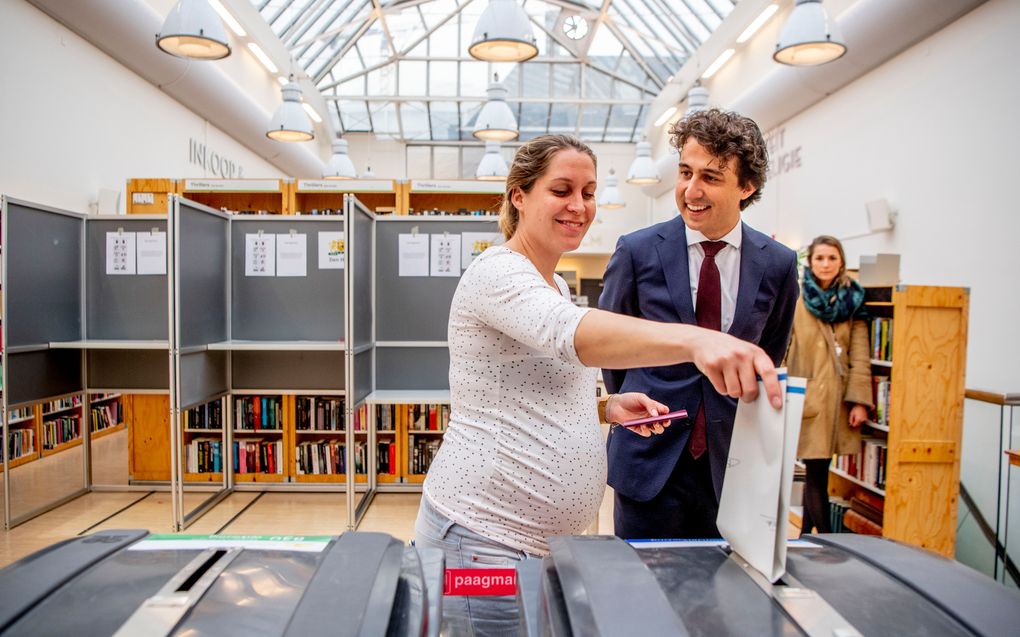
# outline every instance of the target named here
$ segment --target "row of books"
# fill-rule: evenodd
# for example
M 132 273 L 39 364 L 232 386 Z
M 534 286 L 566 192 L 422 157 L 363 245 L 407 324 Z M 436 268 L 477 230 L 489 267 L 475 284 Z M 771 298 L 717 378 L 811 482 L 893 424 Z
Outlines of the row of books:
M 861 440 L 862 451 L 856 454 L 835 456 L 834 466 L 838 469 L 873 487 L 884 490 L 885 486 L 886 471 L 887 441 L 879 439 L 869 438 Z
M 43 415 L 79 406 L 82 404 L 82 396 L 77 394 L 44 403 L 43 410 Z
M 34 417 L 34 409 L 30 406 L 17 409 L 13 409 L 9 411 L 9 418 L 12 423 L 19 421 L 27 421 Z
M 377 406 L 377 430 L 386 431 L 404 429 L 411 431 L 444 431 L 449 423 L 450 411 L 450 406 L 443 404 L 389 404 Z
M 183 425 L 185 429 L 207 429 L 211 430 L 222 429 L 223 425 L 223 409 L 221 400 L 215 400 L 187 410 L 183 413 Z
M 829 504 L 829 520 L 831 532 L 836 533 L 841 533 L 846 532 L 843 522 L 845 512 L 849 510 L 850 506 L 850 502 L 842 498 L 834 497 L 830 497 Z M 804 529 L 804 532 L 808 532 L 808 529 Z
M 871 358 L 883 361 L 892 361 L 893 318 L 873 318 L 871 324 Z
M 122 421 L 122 416 L 121 405 L 119 401 L 113 401 L 91 406 L 90 411 L 90 426 L 92 432 L 98 432 L 117 425 Z
M 296 448 L 296 470 L 298 475 L 340 475 L 346 473 L 346 445 L 336 440 L 319 440 L 299 443 Z
M 62 444 L 78 439 L 81 434 L 79 417 L 64 416 L 45 421 L 42 426 L 43 449 L 52 449 Z
M 269 441 L 261 439 L 241 439 L 233 441 L 233 459 L 236 474 L 284 474 L 284 467 L 281 440 Z M 223 470 L 221 449 L 223 444 L 219 438 L 195 438 L 185 445 L 185 471 L 191 473 L 219 472 Z
M 345 399 L 341 397 L 313 397 L 297 396 L 295 406 L 296 430 L 303 431 L 315 430 L 320 431 L 342 431 L 345 426 L 344 412 L 345 408 Z
M 235 398 L 235 429 L 256 431 L 261 430 L 277 430 L 282 429 L 283 415 L 282 396 L 245 396 Z
M 8 451 L 11 459 L 13 460 L 35 453 L 35 431 L 32 427 L 22 429 L 10 429 L 8 433 Z
M 429 467 L 440 447 L 442 442 L 442 438 L 433 436 L 419 437 L 413 435 L 409 437 L 409 469 L 411 474 L 423 474 L 427 473 Z
M 875 423 L 888 428 L 890 419 L 889 417 L 891 400 L 890 389 L 891 391 L 891 382 L 888 376 L 872 376 L 873 390 L 873 401 L 875 405 Z

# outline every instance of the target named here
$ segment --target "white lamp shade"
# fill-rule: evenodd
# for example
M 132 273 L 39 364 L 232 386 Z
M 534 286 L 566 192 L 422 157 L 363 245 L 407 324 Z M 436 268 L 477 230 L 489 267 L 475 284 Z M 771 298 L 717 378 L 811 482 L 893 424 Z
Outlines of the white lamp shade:
M 486 141 L 508 141 L 518 137 L 518 129 L 516 120 L 506 100 L 507 91 L 499 82 L 494 82 L 489 85 L 488 92 L 488 99 L 479 113 L 472 133 L 476 138 Z
M 773 57 L 776 61 L 785 64 L 799 66 L 811 66 L 824 64 L 845 55 L 847 48 L 835 23 L 829 20 L 820 0 L 797 0 L 797 3 L 782 30 Z
M 709 101 L 709 91 L 704 87 L 700 85 L 696 85 L 689 90 L 687 97 L 687 108 L 685 112 L 685 117 L 695 112 L 707 109 Z
M 329 162 L 326 167 L 325 179 L 352 179 L 356 177 L 357 173 L 352 161 L 348 154 L 348 142 L 342 139 L 338 139 L 333 143 L 332 148 L 333 154 Z
M 290 142 L 308 141 L 314 139 L 314 130 L 311 122 L 307 114 L 301 105 L 300 97 L 301 93 L 299 86 L 295 82 L 291 82 L 282 88 L 283 102 L 272 117 L 267 135 L 271 139 Z
M 658 183 L 660 179 L 657 168 L 651 157 L 651 144 L 643 140 L 637 144 L 635 158 L 630 167 L 627 179 L 627 183 L 638 185 L 646 185 Z
M 500 151 L 500 143 L 492 141 L 487 141 L 485 145 L 485 153 L 476 170 L 476 178 L 480 180 L 486 180 L 497 181 L 506 179 L 509 170 L 507 164 Z
M 498 62 L 521 62 L 535 57 L 538 53 L 537 41 L 534 35 L 529 18 L 521 6 L 514 0 L 490 0 L 489 4 L 480 17 L 473 34 L 468 51 L 471 56 L 479 60 Z
M 231 52 L 226 31 L 220 18 L 206 0 L 178 0 L 166 18 L 156 40 L 157 46 L 165 52 L 178 57 L 206 60 L 217 60 L 228 56 Z
M 600 196 L 597 201 L 597 207 L 607 209 L 619 209 L 625 207 L 625 202 L 620 193 L 618 186 L 618 179 L 611 168 L 609 175 L 606 180 L 606 184 Z

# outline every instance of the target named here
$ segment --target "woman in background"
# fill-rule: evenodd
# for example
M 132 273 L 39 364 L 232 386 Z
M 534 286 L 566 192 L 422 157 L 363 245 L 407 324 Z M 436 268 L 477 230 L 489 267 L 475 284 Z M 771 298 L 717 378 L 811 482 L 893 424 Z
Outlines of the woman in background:
M 845 255 L 840 240 L 824 235 L 814 239 L 808 249 L 808 265 L 803 274 L 801 300 L 796 309 L 790 347 L 787 356 L 788 374 L 808 379 L 797 455 L 806 466 L 802 532 L 810 533 L 814 527 L 820 533 L 830 533 L 827 481 L 832 454 L 855 454 L 861 451 L 860 425 L 868 419 L 868 411 L 872 406 L 872 387 L 867 323 L 861 318 L 865 290 L 845 273 Z
M 782 406 L 773 363 L 761 348 L 720 332 L 689 325 L 659 323 L 572 305 L 566 283 L 554 272 L 561 255 L 578 247 L 595 216 L 596 159 L 589 147 L 571 136 L 552 135 L 535 138 L 518 149 L 507 179 L 500 222 L 507 244 L 491 247 L 473 261 L 462 277 L 451 304 L 449 327 L 451 415 L 444 442 L 428 471 L 415 530 L 416 545 L 443 549 L 447 568 L 510 568 L 523 557 L 547 555 L 549 536 L 579 534 L 593 521 L 605 491 L 607 460 L 595 400 L 596 367 L 620 369 L 694 362 L 722 393 L 750 400 L 757 395 L 756 373 L 761 374 L 773 406 Z M 447 597 L 443 601 L 446 635 L 518 635 L 517 611 L 514 597 Z M 667 407 L 639 393 L 611 395 L 605 405 L 607 422 L 618 422 L 668 412 Z M 661 425 L 635 434 L 661 433 Z

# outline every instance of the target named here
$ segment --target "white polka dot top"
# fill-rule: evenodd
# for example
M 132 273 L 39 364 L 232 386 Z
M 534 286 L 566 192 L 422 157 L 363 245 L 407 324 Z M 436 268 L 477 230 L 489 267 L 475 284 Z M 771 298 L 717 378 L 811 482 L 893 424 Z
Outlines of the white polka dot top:
M 593 520 L 602 499 L 606 481 L 606 455 L 597 415 L 595 393 L 596 369 L 582 366 L 573 347 L 577 324 L 589 310 L 571 304 L 565 282 L 557 276 L 558 293 L 549 286 L 527 257 L 497 245 L 476 258 L 464 273 L 452 301 L 448 334 L 450 353 L 451 418 L 444 440 L 424 482 L 424 494 L 438 510 L 455 522 L 487 538 L 534 555 L 548 554 L 548 536 L 581 533 Z

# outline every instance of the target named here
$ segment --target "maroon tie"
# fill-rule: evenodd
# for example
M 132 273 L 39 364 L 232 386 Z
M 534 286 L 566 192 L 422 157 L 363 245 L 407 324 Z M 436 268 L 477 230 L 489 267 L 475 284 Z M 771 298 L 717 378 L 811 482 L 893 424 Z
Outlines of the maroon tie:
M 728 244 L 723 241 L 704 241 L 700 243 L 704 249 L 705 257 L 701 265 L 697 289 L 696 314 L 697 324 L 702 328 L 721 330 L 721 292 L 720 275 L 715 259 L 718 252 Z M 688 449 L 695 459 L 699 458 L 707 448 L 707 434 L 704 395 L 695 418 Z

